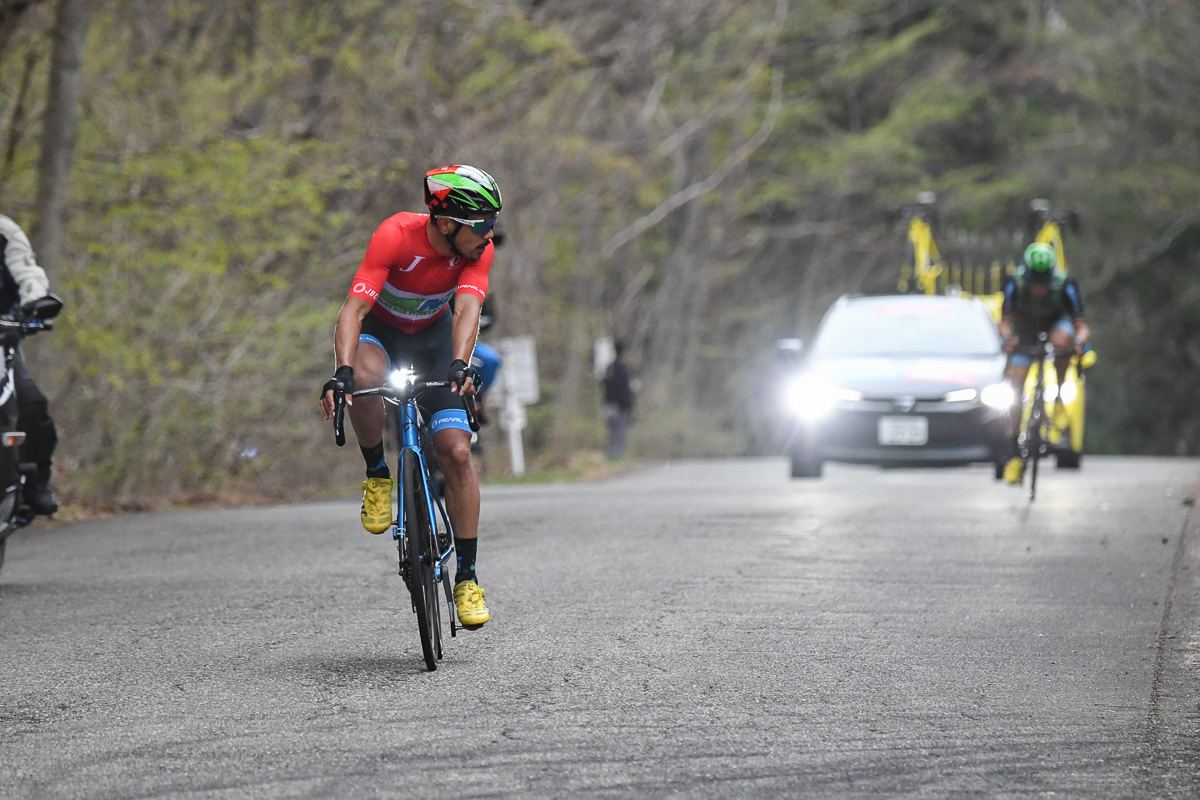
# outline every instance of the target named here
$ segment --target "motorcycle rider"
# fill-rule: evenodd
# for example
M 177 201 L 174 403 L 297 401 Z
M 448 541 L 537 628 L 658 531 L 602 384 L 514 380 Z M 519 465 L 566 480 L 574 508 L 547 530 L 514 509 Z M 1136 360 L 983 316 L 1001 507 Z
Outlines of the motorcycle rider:
M 50 415 L 48 400 L 33 380 L 19 346 L 13 365 L 13 377 L 18 406 L 18 426 L 27 434 L 22 449 L 22 460 L 36 464 L 36 472 L 27 477 L 24 496 L 31 510 L 40 515 L 53 515 L 59 508 L 58 500 L 50 485 L 52 458 L 57 442 L 56 427 Z M 37 264 L 30 241 L 18 224 L 7 216 L 0 215 L 0 314 L 23 314 L 22 308 L 49 294 L 49 281 L 45 270 Z

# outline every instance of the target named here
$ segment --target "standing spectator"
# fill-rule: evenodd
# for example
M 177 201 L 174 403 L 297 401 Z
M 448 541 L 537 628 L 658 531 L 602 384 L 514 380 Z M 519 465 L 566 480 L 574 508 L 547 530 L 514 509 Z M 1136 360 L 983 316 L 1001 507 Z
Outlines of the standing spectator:
M 614 344 L 615 358 L 608 368 L 602 382 L 603 390 L 604 414 L 608 430 L 607 457 L 613 460 L 618 459 L 625 453 L 628 430 L 633 418 L 634 398 L 628 369 L 623 360 L 626 348 L 624 342 L 617 340 Z

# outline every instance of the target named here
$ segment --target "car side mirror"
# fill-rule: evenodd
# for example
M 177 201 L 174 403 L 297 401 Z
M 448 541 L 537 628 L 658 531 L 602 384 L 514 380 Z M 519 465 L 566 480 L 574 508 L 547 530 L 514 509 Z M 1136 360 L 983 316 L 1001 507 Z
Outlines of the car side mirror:
M 791 367 L 799 366 L 803 359 L 804 347 L 802 340 L 798 338 L 788 338 L 777 341 L 775 350 L 778 360 L 784 364 Z
M 47 320 L 52 319 L 60 313 L 63 307 L 63 300 L 55 294 L 49 294 L 22 306 L 22 311 L 31 318 L 41 320 Z

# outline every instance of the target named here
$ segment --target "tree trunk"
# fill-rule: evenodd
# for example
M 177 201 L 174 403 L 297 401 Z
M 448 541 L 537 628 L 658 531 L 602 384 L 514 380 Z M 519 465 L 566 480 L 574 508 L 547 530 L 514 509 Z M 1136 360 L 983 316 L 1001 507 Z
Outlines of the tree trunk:
M 0 0 L 0 56 L 2 56 L 13 33 L 16 29 L 21 16 L 31 7 L 42 0 Z
M 2 165 L 0 163 L 0 190 L 6 180 L 14 160 L 17 147 L 24 134 L 25 108 L 31 78 L 37 59 L 37 52 L 31 48 L 27 53 L 9 128 L 9 134 Z
M 80 97 L 82 93 L 84 49 L 89 18 L 87 0 L 60 0 L 54 35 L 47 110 L 44 124 L 38 172 L 37 223 L 33 231 L 33 244 L 41 264 L 49 274 L 51 286 L 55 286 L 65 251 L 64 216 L 68 187 L 68 178 L 73 160 Z

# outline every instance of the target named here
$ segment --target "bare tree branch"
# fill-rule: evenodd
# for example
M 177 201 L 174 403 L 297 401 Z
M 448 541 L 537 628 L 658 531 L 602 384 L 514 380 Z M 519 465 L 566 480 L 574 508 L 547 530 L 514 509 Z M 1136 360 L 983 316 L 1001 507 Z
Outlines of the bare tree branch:
M 650 212 L 616 233 L 600 249 L 600 261 L 606 260 L 616 253 L 619 249 L 662 221 L 673 211 L 714 189 L 740 164 L 750 157 L 770 136 L 782 106 L 782 71 L 772 68 L 772 95 L 766 115 L 757 133 L 727 157 L 717 170 L 702 181 L 693 184 L 669 197 Z

